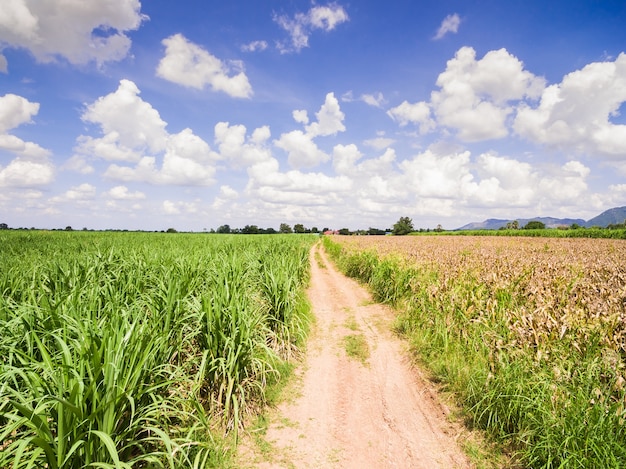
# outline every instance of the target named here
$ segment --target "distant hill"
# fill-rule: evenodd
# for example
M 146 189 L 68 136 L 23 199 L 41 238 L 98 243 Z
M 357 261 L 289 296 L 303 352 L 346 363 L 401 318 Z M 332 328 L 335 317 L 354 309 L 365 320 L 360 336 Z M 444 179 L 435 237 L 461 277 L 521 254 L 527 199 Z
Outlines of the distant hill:
M 591 219 L 586 222 L 585 226 L 589 227 L 594 226 L 606 227 L 611 224 L 619 224 L 623 223 L 626 219 L 626 206 L 624 207 L 618 207 L 612 208 Z
M 522 219 L 517 219 L 520 229 L 530 221 L 539 221 L 545 224 L 546 228 L 556 228 L 560 226 L 569 226 L 575 223 L 581 226 L 587 226 L 585 220 L 581 219 L 574 219 L 564 218 L 562 219 L 550 217 L 534 217 L 536 218 Z M 506 226 L 506 224 L 515 220 L 489 219 L 482 222 L 476 222 L 470 223 L 459 228 L 456 230 L 479 230 L 481 229 L 496 230 Z
M 625 222 L 626 218 L 626 206 L 622 207 L 617 207 L 606 210 L 599 215 L 587 221 L 581 219 L 542 217 L 538 217 L 527 219 L 517 219 L 520 229 L 530 221 L 539 221 L 544 223 L 547 228 L 556 228 L 560 226 L 569 226 L 575 223 L 581 226 L 588 227 L 596 226 L 603 227 L 613 224 L 620 224 Z M 496 230 L 506 226 L 510 222 L 514 221 L 514 219 L 509 220 L 497 219 L 488 219 L 481 222 L 473 222 L 456 229 L 459 230 Z

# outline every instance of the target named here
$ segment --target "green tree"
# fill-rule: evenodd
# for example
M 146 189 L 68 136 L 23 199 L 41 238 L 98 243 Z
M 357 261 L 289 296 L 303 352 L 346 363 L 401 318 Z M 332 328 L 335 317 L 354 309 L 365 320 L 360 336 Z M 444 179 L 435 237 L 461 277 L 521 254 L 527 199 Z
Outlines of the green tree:
M 174 228 L 168 228 L 166 232 L 169 233 L 177 233 L 177 230 Z
M 532 220 L 527 223 L 527 224 L 522 228 L 526 230 L 535 229 L 545 229 L 546 225 L 542 222 L 537 220 Z
M 392 232 L 395 235 L 404 235 L 408 234 L 414 230 L 413 226 L 412 219 L 408 217 L 402 217 L 394 224 Z
M 242 234 L 259 234 L 259 229 L 257 225 L 246 225 L 241 231 Z
M 228 223 L 217 228 L 217 233 L 223 234 L 227 234 L 231 233 L 231 229 Z
M 5 223 L 0 223 L 0 230 L 6 230 L 8 229 L 8 225 Z
M 319 233 L 319 232 L 318 228 L 314 226 L 314 227 L 311 228 L 311 233 Z
M 303 224 L 295 224 L 293 230 L 296 233 L 301 234 L 306 232 L 306 229 Z
M 280 225 L 279 232 L 284 234 L 288 234 L 293 232 L 291 226 L 285 223 L 281 223 Z
M 513 230 L 518 230 L 519 228 L 519 224 L 518 220 L 513 220 L 515 221 L 508 222 L 506 225 L 506 229 Z
M 343 228 L 337 231 L 341 235 L 350 235 L 351 233 L 349 229 L 347 228 Z

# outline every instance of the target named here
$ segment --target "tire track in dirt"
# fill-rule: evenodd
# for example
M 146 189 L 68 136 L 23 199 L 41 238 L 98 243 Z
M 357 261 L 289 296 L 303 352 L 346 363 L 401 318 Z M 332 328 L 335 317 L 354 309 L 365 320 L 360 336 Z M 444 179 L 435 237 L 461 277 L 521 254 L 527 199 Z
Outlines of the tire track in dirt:
M 264 439 L 271 449 L 262 456 L 267 461 L 254 463 L 254 467 L 341 468 L 461 468 L 472 467 L 456 441 L 457 429 L 446 420 L 446 411 L 417 370 L 412 366 L 400 340 L 389 331 L 394 315 L 388 308 L 372 302 L 370 294 L 361 286 L 336 270 L 318 243 L 311 251 L 311 280 L 308 293 L 316 320 L 308 345 L 304 364 L 296 373 L 297 390 L 294 398 L 281 404 L 272 414 Z M 345 337 L 349 335 L 360 337 L 368 346 L 361 358 L 347 355 Z

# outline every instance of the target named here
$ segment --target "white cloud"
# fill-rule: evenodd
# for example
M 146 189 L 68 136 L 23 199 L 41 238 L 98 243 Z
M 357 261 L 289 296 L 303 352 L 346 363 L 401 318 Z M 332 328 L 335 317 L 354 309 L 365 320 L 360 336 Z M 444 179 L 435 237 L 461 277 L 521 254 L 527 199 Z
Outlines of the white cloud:
M 368 146 L 377 150 L 382 150 L 387 148 L 393 144 L 396 140 L 389 138 L 380 136 L 373 139 L 369 139 L 364 141 L 363 143 Z
M 139 97 L 140 91 L 134 82 L 125 79 L 120 81 L 118 89 L 114 92 L 100 98 L 95 102 L 87 106 L 81 118 L 85 121 L 97 124 L 101 127 L 104 137 L 94 139 L 90 137 L 83 137 L 79 139 L 78 152 L 92 154 L 100 158 L 117 161 L 138 161 L 144 151 L 158 152 L 164 150 L 167 139 L 166 124 L 161 118 L 159 112 L 148 103 Z
M 6 132 L 10 131 L 23 124 L 32 122 L 32 117 L 38 113 L 40 104 L 30 102 L 25 98 L 12 94 L 0 96 L 0 151 L 5 151 L 14 154 L 15 158 L 5 166 L 0 165 L 0 187 L 29 187 L 49 184 L 54 179 L 54 168 L 49 161 L 50 151 L 33 142 L 28 142 Z
M 379 92 L 372 93 L 370 94 L 366 93 L 357 98 L 355 98 L 352 90 L 345 92 L 341 97 L 341 102 L 348 102 L 361 101 L 371 106 L 380 108 L 388 102 L 384 97 L 383 93 Z
M 31 161 L 20 158 L 16 158 L 9 163 L 6 167 L 0 166 L 0 187 L 28 187 L 46 185 L 52 182 L 54 178 L 54 171 L 53 167 L 50 163 L 46 162 Z
M 341 110 L 338 102 L 333 93 L 327 93 L 324 103 L 316 114 L 317 121 L 309 123 L 308 114 L 303 110 L 297 110 L 293 112 L 294 121 L 305 124 L 305 132 L 296 130 L 282 134 L 279 139 L 274 141 L 274 145 L 288 153 L 288 162 L 294 168 L 308 168 L 316 166 L 329 160 L 330 156 L 322 151 L 313 140 L 315 137 L 335 135 L 346 130 L 343 122 L 345 115 Z
M 461 20 L 458 14 L 454 13 L 445 17 L 440 26 L 434 38 L 436 40 L 442 39 L 446 34 L 451 33 L 457 33 Z
M 314 30 L 319 29 L 326 31 L 331 31 L 338 25 L 349 20 L 349 18 L 344 8 L 336 3 L 332 3 L 326 6 L 314 6 L 306 13 L 297 13 L 292 19 L 286 15 L 275 16 L 274 21 L 290 35 L 290 44 L 279 42 L 277 45 L 281 53 L 298 52 L 303 48 L 308 47 L 308 41 L 311 34 Z
M 354 175 L 356 162 L 363 156 L 355 144 L 348 145 L 336 145 L 333 150 L 333 168 L 337 174 L 350 176 Z
M 312 123 L 306 127 L 307 134 L 311 136 L 311 137 L 335 135 L 339 132 L 345 131 L 345 127 L 343 123 L 345 116 L 341 110 L 337 99 L 335 98 L 334 93 L 328 93 L 325 99 L 325 103 L 321 106 L 320 110 L 316 113 L 317 121 Z
M 32 142 L 26 142 L 15 136 L 7 134 L 0 135 L 0 150 L 5 150 L 13 153 L 24 159 L 42 162 L 50 155 L 49 151 Z
M 470 152 L 466 151 L 461 153 L 445 155 L 437 155 L 430 149 L 410 159 L 401 162 L 399 166 L 406 180 L 407 190 L 422 197 L 439 198 L 452 198 L 460 195 L 463 187 L 470 182 L 473 178 L 469 170 Z
M 438 124 L 457 130 L 459 138 L 466 141 L 474 141 L 498 138 L 508 135 L 506 120 L 514 109 L 506 103 L 515 100 L 520 100 L 525 97 L 537 97 L 544 85 L 544 81 L 523 69 L 523 63 L 503 49 L 488 52 L 481 60 L 476 60 L 475 50 L 469 47 L 462 47 L 456 54 L 454 58 L 448 61 L 446 70 L 438 76 L 437 84 L 442 89 L 431 94 L 431 104 L 437 119 Z
M 88 183 L 84 183 L 71 188 L 62 194 L 51 198 L 50 202 L 54 204 L 61 203 L 76 203 L 79 205 L 85 205 L 85 202 L 91 202 L 96 196 L 96 187 Z
M 305 125 L 309 123 L 309 119 L 308 114 L 306 110 L 294 110 L 292 114 L 293 117 L 296 122 L 300 123 L 305 124 Z
M 577 161 L 568 161 L 557 170 L 554 175 L 542 179 L 539 186 L 539 191 L 545 194 L 549 194 L 553 202 L 560 202 L 565 205 L 576 206 L 581 197 L 585 197 L 588 187 L 586 179 L 590 172 L 589 168 Z
M 242 125 L 236 125 L 230 126 L 229 122 L 219 122 L 215 127 L 215 141 L 218 146 L 220 158 L 224 160 L 233 168 L 237 169 L 246 168 L 251 165 L 271 158 L 271 152 L 267 146 L 267 142 L 271 135 L 269 127 L 265 126 L 255 129 L 250 137 L 246 138 L 247 128 Z
M 177 204 L 166 199 L 163 203 L 163 210 L 166 214 L 171 215 L 176 215 L 180 213 L 180 209 L 177 206 Z
M 386 101 L 382 93 L 379 92 L 374 94 L 363 94 L 360 99 L 367 104 L 371 106 L 380 108 Z
M 579 70 L 566 75 L 560 84 L 554 84 L 544 89 L 539 105 L 535 108 L 525 105 L 520 108 L 514 123 L 514 129 L 519 135 L 535 142 L 591 155 L 599 155 L 619 160 L 626 159 L 626 125 L 612 123 L 611 118 L 617 117 L 621 104 L 626 102 L 626 53 L 621 53 L 614 62 L 592 63 Z
M 266 41 L 262 40 L 257 40 L 241 46 L 241 50 L 245 52 L 251 52 L 262 51 L 268 48 L 268 44 Z
M 221 91 L 233 97 L 248 98 L 253 94 L 252 88 L 244 71 L 242 61 L 231 61 L 226 63 L 211 54 L 201 47 L 189 41 L 181 34 L 176 34 L 163 40 L 162 44 L 166 46 L 165 55 L 161 60 L 157 68 L 157 76 L 180 85 L 198 89 L 203 89 L 207 84 L 215 91 Z
M 108 191 L 102 194 L 112 199 L 119 200 L 142 200 L 146 198 L 146 195 L 142 192 L 139 191 L 131 192 L 126 186 L 120 185 L 112 188 Z
M 39 103 L 29 102 L 26 98 L 13 94 L 7 94 L 0 97 L 0 133 L 6 133 L 7 131 L 15 128 L 22 124 L 32 122 L 32 117 L 38 113 L 40 107 Z
M 132 81 L 122 80 L 117 90 L 101 98 L 87 107 L 82 117 L 86 121 L 99 125 L 104 136 L 96 138 L 89 136 L 78 136 L 73 164 L 77 169 L 86 168 L 88 158 L 95 158 L 126 163 L 135 163 L 134 167 L 111 164 L 104 173 L 105 177 L 127 182 L 138 181 L 156 184 L 208 186 L 214 183 L 215 168 L 214 163 L 218 156 L 210 150 L 209 145 L 188 128 L 176 134 L 169 134 L 166 130 L 166 122 L 162 120 L 157 110 L 139 97 L 140 91 Z M 160 168 L 155 155 L 163 154 Z
M 192 215 L 196 214 L 200 212 L 200 206 L 198 201 L 190 201 L 192 202 L 182 201 L 174 202 L 169 200 L 165 200 L 162 205 L 162 211 L 167 215 L 176 215 L 185 214 Z
M 413 104 L 406 101 L 388 111 L 388 115 L 402 126 L 412 123 L 419 126 L 420 133 L 430 132 L 437 127 L 452 129 L 461 140 L 472 142 L 481 140 L 502 138 L 508 135 L 508 119 L 515 111 L 514 104 L 524 99 L 534 99 L 539 97 L 545 86 L 545 80 L 525 70 L 521 61 L 503 49 L 488 52 L 482 59 L 476 61 L 476 51 L 470 47 L 462 47 L 447 64 L 446 70 L 439 75 L 436 83 L 440 89 L 432 92 L 430 102 L 421 101 Z
M 91 174 L 95 172 L 95 168 L 89 164 L 86 157 L 81 155 L 73 155 L 62 165 L 61 169 L 77 172 L 83 174 Z
M 152 181 L 160 184 L 209 186 L 214 183 L 215 168 L 213 164 L 215 156 L 211 151 L 207 143 L 194 134 L 190 129 L 185 129 L 179 133 L 170 136 L 167 143 L 167 148 L 163 160 L 162 168 Z
M 193 153 L 194 147 L 203 150 L 204 145 L 200 142 L 198 137 L 194 136 L 188 128 L 179 133 L 171 136 L 168 142 L 161 168 L 159 168 L 155 157 L 143 156 L 135 167 L 121 166 L 112 164 L 105 172 L 103 177 L 128 182 L 144 182 L 161 185 L 176 185 L 207 186 L 214 184 L 215 166 L 211 163 L 214 158 L 207 145 L 204 153 Z
M 220 197 L 227 199 L 235 199 L 239 196 L 238 192 L 229 186 L 227 185 L 222 185 L 220 188 Z
M 295 168 L 307 168 L 314 167 L 330 159 L 330 156 L 320 150 L 312 139 L 312 137 L 309 133 L 305 133 L 299 130 L 295 130 L 290 132 L 282 134 L 280 138 L 274 142 L 275 145 L 288 153 L 288 161 L 290 165 Z
M 392 119 L 398 122 L 401 127 L 405 126 L 410 123 L 418 125 L 421 133 L 423 134 L 435 129 L 435 123 L 431 116 L 431 111 L 427 102 L 419 102 L 412 104 L 407 101 L 404 101 L 398 106 L 389 110 L 387 113 Z
M 447 62 L 446 70 L 439 75 L 436 83 L 440 88 L 432 92 L 430 102 L 421 101 L 416 103 L 404 102 L 388 111 L 388 115 L 402 126 L 412 123 L 418 126 L 421 134 L 432 131 L 438 127 L 452 129 L 461 140 L 470 142 L 491 139 L 503 138 L 509 134 L 509 117 L 513 115 L 517 104 L 523 100 L 539 98 L 545 86 L 545 80 L 525 70 L 521 61 L 503 49 L 488 52 L 482 59 L 477 60 L 475 50 L 470 47 L 463 47 L 456 52 L 455 57 Z
M 3 2 L 0 18 L 0 46 L 28 49 L 40 62 L 54 61 L 56 57 L 63 57 L 73 64 L 84 64 L 94 60 L 98 64 L 120 60 L 127 56 L 131 43 L 130 38 L 125 34 L 129 31 L 136 30 L 147 17 L 140 13 L 141 3 L 137 0 L 100 0 L 96 2 L 79 2 L 67 0 L 11 0 Z

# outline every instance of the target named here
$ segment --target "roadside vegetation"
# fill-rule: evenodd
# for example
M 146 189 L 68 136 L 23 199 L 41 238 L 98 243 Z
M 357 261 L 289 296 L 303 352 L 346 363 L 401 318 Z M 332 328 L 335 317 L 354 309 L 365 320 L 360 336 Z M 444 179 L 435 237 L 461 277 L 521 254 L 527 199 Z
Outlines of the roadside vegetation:
M 226 465 L 244 420 L 264 406 L 267 389 L 277 382 L 302 347 L 311 314 L 303 292 L 309 276 L 309 248 L 316 239 L 309 236 L 219 236 L 191 234 L 59 232 L 3 230 L 0 234 L 0 423 L 0 468 L 160 468 L 199 468 Z
M 417 357 L 431 372 L 434 379 L 454 394 L 467 413 L 469 424 L 485 430 L 492 440 L 503 446 L 521 467 L 546 468 L 568 467 L 626 468 L 626 256 L 626 245 L 619 240 L 438 236 L 325 237 L 324 246 L 345 273 L 368 284 L 376 300 L 389 304 L 398 310 L 397 330 L 406 337 Z

